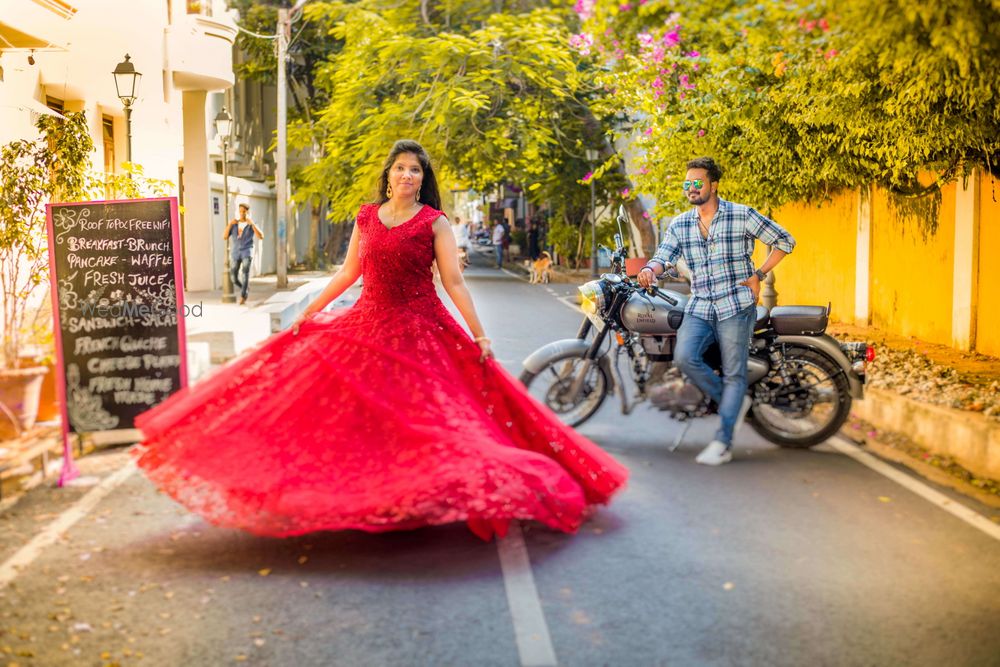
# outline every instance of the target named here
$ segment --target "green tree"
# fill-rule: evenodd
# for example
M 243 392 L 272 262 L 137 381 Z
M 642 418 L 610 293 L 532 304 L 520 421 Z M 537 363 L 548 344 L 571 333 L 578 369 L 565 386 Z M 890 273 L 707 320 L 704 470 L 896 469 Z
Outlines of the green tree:
M 304 150 L 310 159 L 320 159 L 322 155 L 322 137 L 315 125 L 315 115 L 327 102 L 326 92 L 316 87 L 314 74 L 318 64 L 340 49 L 340 41 L 331 36 L 325 25 L 312 21 L 297 21 L 294 25 L 287 51 L 286 70 L 289 94 L 289 117 L 295 125 L 297 134 L 295 145 Z M 288 0 L 231 0 L 229 5 L 240 13 L 240 26 L 257 35 L 241 32 L 237 39 L 237 47 L 245 56 L 234 67 L 237 77 L 271 84 L 276 84 L 277 62 L 274 40 L 259 37 L 255 35 L 272 36 L 276 34 L 279 7 L 291 8 Z M 289 175 L 293 183 L 297 201 L 309 204 L 311 211 L 310 237 L 307 252 L 307 266 L 317 268 L 323 264 L 323 256 L 318 245 L 320 227 L 326 200 L 325 193 L 305 190 L 301 186 L 303 182 L 300 169 L 293 168 Z M 275 150 L 273 143 L 267 151 Z
M 947 0 L 938 3 L 778 0 L 750 3 L 727 0 L 707 0 L 694 12 L 684 3 L 669 1 L 623 4 L 606 0 L 577 2 L 586 35 L 596 35 L 594 55 L 610 69 L 604 83 L 620 93 L 615 97 L 629 120 L 618 129 L 642 155 L 637 180 L 641 190 L 658 198 L 660 214 L 673 213 L 684 205 L 677 186 L 686 159 L 700 154 L 714 154 L 727 169 L 725 193 L 767 210 L 792 200 L 820 198 L 838 189 L 879 185 L 904 198 L 936 193 L 942 183 L 977 166 L 993 168 L 1000 149 L 1000 107 L 996 104 L 1000 66 L 1000 7 L 972 0 Z M 921 185 L 917 177 L 928 171 L 940 175 L 934 183 Z
M 308 73 L 312 93 L 310 113 L 295 115 L 288 134 L 291 147 L 314 151 L 314 162 L 297 174 L 296 199 L 328 197 L 330 220 L 351 221 L 360 204 L 371 199 L 381 161 L 394 140 L 407 136 L 421 141 L 435 159 L 445 185 L 486 191 L 506 182 L 521 186 L 536 205 L 551 203 L 556 225 L 569 225 L 576 237 L 559 252 L 575 256 L 589 217 L 589 189 L 581 181 L 589 169 L 583 158 L 585 147 L 601 146 L 613 173 L 597 185 L 602 204 L 616 197 L 626 181 L 606 135 L 606 119 L 593 113 L 593 106 L 607 91 L 595 84 L 596 66 L 567 47 L 577 18 L 565 4 L 539 1 L 449 0 L 440 2 L 398 3 L 385 0 L 360 0 L 356 2 L 315 2 L 305 6 L 302 30 L 313 52 L 325 54 Z M 261 46 L 248 73 L 269 71 L 269 52 Z M 269 17 L 274 8 L 248 8 L 248 17 Z M 244 22 L 248 28 L 268 33 L 264 23 Z

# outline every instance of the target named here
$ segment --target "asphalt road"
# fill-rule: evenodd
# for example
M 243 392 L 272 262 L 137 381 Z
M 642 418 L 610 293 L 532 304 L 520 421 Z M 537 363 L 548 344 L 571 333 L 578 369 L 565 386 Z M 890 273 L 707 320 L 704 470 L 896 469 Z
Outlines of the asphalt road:
M 563 535 L 529 523 L 522 528 L 531 570 L 511 566 L 518 547 L 482 543 L 461 525 L 382 535 L 340 532 L 273 541 L 208 526 L 157 492 L 139 473 L 127 475 L 127 453 L 115 449 L 80 461 L 86 475 L 109 486 L 37 489 L 0 515 L 0 560 L 5 560 L 89 493 L 105 493 L 80 519 L 26 563 L 0 592 L 0 664 L 29 665 L 531 665 L 530 646 L 546 645 L 560 665 L 1000 665 L 1000 542 L 826 445 L 805 452 L 781 450 L 762 441 L 745 426 L 736 436 L 736 460 L 718 469 L 694 465 L 693 457 L 714 433 L 714 422 L 697 423 L 676 453 L 667 449 L 679 426 L 646 407 L 624 418 L 610 401 L 580 431 L 616 455 L 633 472 L 629 487 L 609 507 L 601 508 L 577 535 Z M 530 350 L 557 337 L 572 337 L 581 317 L 561 299 L 571 288 L 534 286 L 508 274 L 473 266 L 468 279 L 499 360 L 515 373 Z

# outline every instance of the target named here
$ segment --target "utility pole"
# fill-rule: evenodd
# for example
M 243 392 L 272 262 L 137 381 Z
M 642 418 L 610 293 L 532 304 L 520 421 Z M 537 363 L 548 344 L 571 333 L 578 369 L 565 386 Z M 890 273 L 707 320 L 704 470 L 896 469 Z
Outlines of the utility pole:
M 277 288 L 284 288 L 288 287 L 287 268 L 287 203 L 288 199 L 287 184 L 287 110 L 286 55 L 290 33 L 290 14 L 288 9 L 282 8 L 278 10 L 277 51 L 277 145 L 276 168 L 276 209 L 277 215 L 276 256 Z

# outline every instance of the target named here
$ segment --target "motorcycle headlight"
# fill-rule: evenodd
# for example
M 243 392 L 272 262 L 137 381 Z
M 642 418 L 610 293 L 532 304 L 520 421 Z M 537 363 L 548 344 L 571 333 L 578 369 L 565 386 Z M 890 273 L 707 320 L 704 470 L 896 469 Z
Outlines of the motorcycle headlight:
M 578 290 L 581 296 L 581 309 L 589 315 L 595 315 L 603 311 L 606 304 L 606 299 L 603 287 L 600 281 L 591 281 L 579 287 Z

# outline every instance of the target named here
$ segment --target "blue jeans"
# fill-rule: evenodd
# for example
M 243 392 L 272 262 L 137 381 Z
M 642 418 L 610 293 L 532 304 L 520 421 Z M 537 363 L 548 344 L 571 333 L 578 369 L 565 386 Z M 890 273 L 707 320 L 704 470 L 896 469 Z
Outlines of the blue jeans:
M 750 341 L 756 316 L 756 307 L 752 305 L 735 316 L 720 321 L 716 319 L 704 320 L 687 313 L 678 332 L 674 363 L 685 375 L 718 405 L 722 423 L 714 438 L 731 448 L 734 427 L 743 399 L 747 392 L 747 367 Z M 707 348 L 714 342 L 718 342 L 721 353 L 723 378 L 719 377 L 705 362 L 703 356 Z
M 497 268 L 502 268 L 503 264 L 503 248 L 502 244 L 498 244 L 494 246 L 496 259 L 497 263 Z
M 241 295 L 244 299 L 248 296 L 249 284 L 249 276 L 251 267 L 252 259 L 249 255 L 239 257 L 231 257 L 231 279 L 234 286 L 241 289 Z

